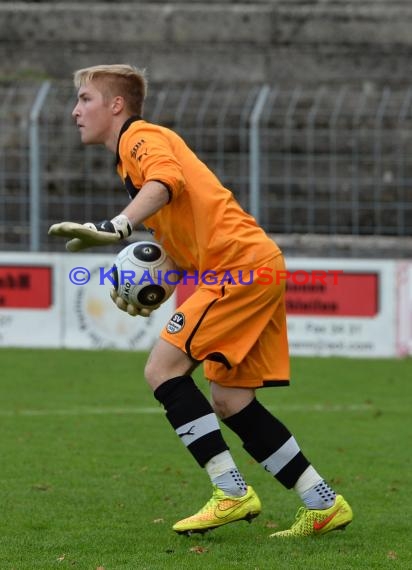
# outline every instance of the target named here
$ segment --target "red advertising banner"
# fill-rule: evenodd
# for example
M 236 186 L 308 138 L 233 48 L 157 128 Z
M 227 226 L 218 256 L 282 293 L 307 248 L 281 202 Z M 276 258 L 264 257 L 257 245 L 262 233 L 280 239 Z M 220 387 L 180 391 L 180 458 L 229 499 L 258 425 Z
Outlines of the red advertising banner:
M 316 279 L 316 271 L 292 271 L 291 276 L 287 281 L 286 303 L 287 313 L 291 315 L 302 315 L 307 316 L 311 315 L 349 317 L 373 317 L 379 312 L 379 277 L 377 273 L 364 273 L 344 272 L 337 274 L 330 274 L 325 271 L 321 279 Z M 304 275 L 309 275 L 314 278 L 308 279 Z
M 349 317 L 375 317 L 379 311 L 379 274 L 374 272 L 357 272 L 314 270 L 304 270 L 288 271 L 276 276 L 261 271 L 260 280 L 262 286 L 267 285 L 271 279 L 286 280 L 286 306 L 288 314 L 296 316 L 326 316 Z M 195 290 L 195 285 L 191 279 L 185 283 L 180 283 L 177 288 L 177 307 Z
M 0 308 L 18 308 L 41 309 L 49 308 L 52 303 L 52 268 L 49 266 L 44 266 L 0 265 Z

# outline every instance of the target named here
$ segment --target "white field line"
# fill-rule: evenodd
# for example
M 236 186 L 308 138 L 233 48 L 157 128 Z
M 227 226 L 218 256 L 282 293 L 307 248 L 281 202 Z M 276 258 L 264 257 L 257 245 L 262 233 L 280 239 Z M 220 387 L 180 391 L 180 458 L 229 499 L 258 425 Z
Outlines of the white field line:
M 63 409 L 28 409 L 0 410 L 0 417 L 13 417 L 28 416 L 32 417 L 39 416 L 77 416 L 100 415 L 147 415 L 163 413 L 163 408 L 159 407 L 82 407 Z M 363 412 L 372 410 L 375 408 L 369 404 L 326 405 L 322 404 L 304 405 L 295 405 L 266 406 L 271 412 L 324 412 L 328 413 L 357 412 Z

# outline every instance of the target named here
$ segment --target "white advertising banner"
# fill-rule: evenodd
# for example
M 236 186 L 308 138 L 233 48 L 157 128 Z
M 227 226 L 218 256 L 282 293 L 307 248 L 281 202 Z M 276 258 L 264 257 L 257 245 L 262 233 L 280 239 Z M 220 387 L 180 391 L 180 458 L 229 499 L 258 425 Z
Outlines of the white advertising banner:
M 110 273 L 114 259 L 114 255 L 88 254 L 64 255 L 61 268 L 64 287 L 63 303 L 64 311 L 64 319 L 63 346 L 70 348 L 102 348 L 132 350 L 149 350 L 153 345 L 163 327 L 173 313 L 174 307 L 174 301 L 173 297 L 147 318 L 141 317 L 133 317 L 119 310 L 110 299 L 110 290 L 113 286 Z
M 103 348 L 131 350 L 149 350 L 176 307 L 191 292 L 189 287 L 178 287 L 177 293 L 148 318 L 132 317 L 118 310 L 108 297 L 112 284 L 108 274 L 114 260 L 113 254 L 65 254 L 0 253 L 0 346 L 45 347 L 60 347 L 90 349 Z M 287 262 L 287 290 L 286 297 L 291 355 L 335 355 L 357 357 L 388 357 L 412 354 L 412 263 L 378 260 L 289 258 Z
M 287 297 L 288 328 L 291 354 L 298 355 L 334 355 L 360 357 L 387 357 L 396 355 L 396 262 L 379 260 L 306 259 L 292 258 L 287 262 L 287 269 L 291 273 L 287 281 Z
M 54 271 L 56 257 L 49 254 L 11 253 L 0 253 L 0 346 L 35 347 L 58 347 L 62 345 L 61 326 L 61 305 L 59 297 L 62 285 L 59 273 Z
M 397 268 L 397 289 L 398 293 L 397 332 L 397 356 L 406 356 L 412 354 L 412 262 L 404 262 L 399 262 Z

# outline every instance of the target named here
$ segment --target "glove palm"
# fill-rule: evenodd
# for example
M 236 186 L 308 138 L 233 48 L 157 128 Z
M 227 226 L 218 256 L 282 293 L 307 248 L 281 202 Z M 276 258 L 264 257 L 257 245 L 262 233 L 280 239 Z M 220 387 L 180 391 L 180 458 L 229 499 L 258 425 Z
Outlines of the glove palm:
M 121 214 L 111 220 L 107 220 L 97 223 L 88 222 L 84 224 L 72 222 L 63 222 L 52 225 L 49 229 L 48 234 L 61 237 L 72 238 L 66 244 L 66 249 L 71 252 L 76 252 L 90 247 L 114 244 L 115 243 L 130 236 L 132 232 L 132 227 L 128 219 L 125 215 Z
M 161 305 L 157 305 L 152 308 L 139 308 L 134 305 L 128 303 L 122 298 L 118 295 L 117 291 L 113 288 L 110 292 L 110 296 L 113 301 L 118 308 L 132 316 L 136 316 L 149 317 L 152 311 L 157 309 Z

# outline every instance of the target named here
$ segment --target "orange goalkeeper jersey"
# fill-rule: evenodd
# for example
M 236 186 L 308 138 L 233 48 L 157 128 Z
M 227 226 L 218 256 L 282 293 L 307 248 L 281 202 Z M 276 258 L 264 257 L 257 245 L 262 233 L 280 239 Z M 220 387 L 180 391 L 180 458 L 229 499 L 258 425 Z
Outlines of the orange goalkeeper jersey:
M 169 203 L 144 221 L 145 226 L 163 246 L 179 267 L 189 272 L 213 270 L 217 272 L 258 268 L 263 262 L 280 254 L 279 248 L 256 223 L 255 219 L 244 211 L 235 199 L 231 191 L 224 187 L 215 175 L 190 149 L 179 135 L 167 128 L 149 123 L 137 117 L 133 117 L 124 124 L 120 134 L 117 155 L 117 170 L 132 199 L 146 181 L 160 181 L 168 188 L 170 195 Z

